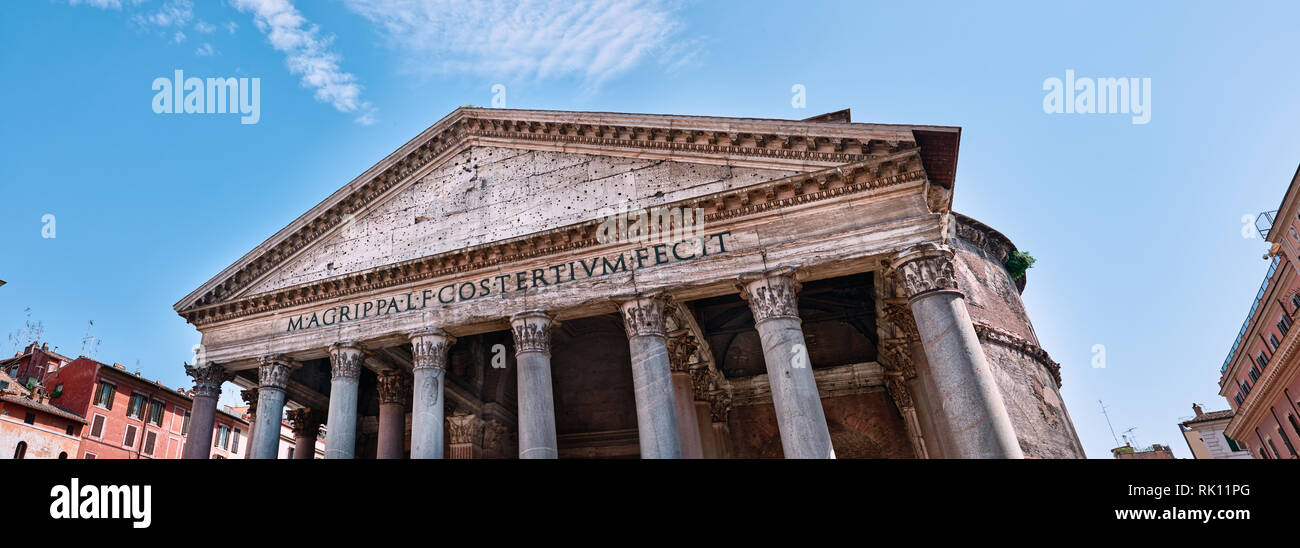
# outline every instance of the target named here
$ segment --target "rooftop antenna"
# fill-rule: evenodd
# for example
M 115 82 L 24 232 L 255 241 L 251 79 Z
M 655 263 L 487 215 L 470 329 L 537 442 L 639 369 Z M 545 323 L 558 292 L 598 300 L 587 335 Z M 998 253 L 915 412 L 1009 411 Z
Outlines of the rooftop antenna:
M 99 347 L 100 341 L 95 337 L 91 335 L 91 330 L 93 327 L 93 320 L 90 319 L 88 327 L 82 341 L 82 345 L 80 355 L 94 358 Z
M 1108 424 L 1114 442 L 1117 447 L 1120 445 L 1118 439 L 1115 434 L 1115 432 L 1107 414 L 1106 407 L 1103 402 L 1099 398 L 1099 404 Z
M 20 346 L 24 348 L 34 341 L 39 341 L 43 334 L 43 322 L 39 321 L 33 323 L 31 320 L 31 308 L 27 307 L 25 310 L 26 319 L 23 328 L 8 336 L 11 346 L 11 350 L 16 351 Z
M 1136 436 L 1132 432 L 1138 428 L 1132 427 L 1124 431 L 1126 441 L 1131 441 L 1131 442 L 1135 448 L 1139 447 L 1140 445 L 1137 440 Z

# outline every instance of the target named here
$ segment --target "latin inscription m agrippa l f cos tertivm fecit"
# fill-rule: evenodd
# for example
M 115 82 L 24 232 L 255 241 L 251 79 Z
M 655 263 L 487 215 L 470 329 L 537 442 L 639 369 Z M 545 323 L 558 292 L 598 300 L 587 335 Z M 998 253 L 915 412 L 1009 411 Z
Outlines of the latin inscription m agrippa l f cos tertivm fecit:
M 684 262 L 729 252 L 726 239 L 732 237 L 729 230 L 695 238 L 645 246 L 610 255 L 575 260 L 473 280 L 456 281 L 437 287 L 338 305 L 289 317 L 285 331 L 291 332 L 442 306 L 490 297 L 559 285 L 577 280 L 590 279 L 672 263 Z

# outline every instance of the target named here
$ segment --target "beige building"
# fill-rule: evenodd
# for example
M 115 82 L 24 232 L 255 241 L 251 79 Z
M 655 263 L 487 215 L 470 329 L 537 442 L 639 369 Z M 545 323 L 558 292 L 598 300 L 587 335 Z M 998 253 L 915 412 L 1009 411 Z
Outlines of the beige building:
M 1245 445 L 1227 437 L 1225 431 L 1234 416 L 1234 411 L 1230 409 L 1205 413 L 1199 404 L 1193 404 L 1194 417 L 1179 424 L 1180 429 L 1195 459 L 1250 459 L 1252 456 Z
M 201 387 L 230 380 L 254 392 L 253 458 L 274 458 L 284 408 L 309 447 L 316 424 L 328 424 L 325 458 L 633 457 L 942 458 L 1082 458 L 1084 454 L 1059 393 L 1060 368 L 1041 347 L 1020 298 L 1026 278 L 1005 265 L 1018 251 L 1002 233 L 953 211 L 960 128 L 852 123 L 847 111 L 801 120 L 460 108 L 433 125 L 178 302 L 174 309 L 202 333 L 202 361 L 187 370 Z

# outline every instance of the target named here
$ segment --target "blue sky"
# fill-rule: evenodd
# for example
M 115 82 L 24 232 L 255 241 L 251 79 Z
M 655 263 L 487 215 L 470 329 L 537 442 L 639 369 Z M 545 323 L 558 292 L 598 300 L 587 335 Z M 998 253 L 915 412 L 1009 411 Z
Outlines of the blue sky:
M 1065 401 L 1090 457 L 1107 457 L 1113 440 L 1096 402 L 1105 400 L 1117 433 L 1131 428 L 1141 444 L 1168 443 L 1181 458 L 1190 455 L 1175 426 L 1198 401 L 1215 410 L 1228 406 L 1217 393 L 1218 371 L 1267 268 L 1260 238 L 1243 238 L 1241 216 L 1276 208 L 1300 158 L 1292 131 L 1300 114 L 1295 3 L 1240 5 L 1184 2 L 1056 4 L 995 2 L 765 3 L 714 2 L 538 3 L 389 0 L 31 0 L 10 6 L 0 24 L 0 99 L 8 108 L 0 132 L 0 242 L 0 330 L 14 334 L 29 317 L 44 324 L 44 340 L 75 356 L 91 319 L 100 361 L 119 362 L 175 387 L 190 385 L 179 364 L 191 358 L 198 333 L 171 310 L 173 303 L 388 153 L 461 104 L 492 105 L 492 85 L 505 85 L 507 107 L 794 118 L 850 107 L 857 122 L 955 125 L 963 128 L 954 208 L 994 226 L 1038 259 L 1023 296 L 1044 347 L 1063 365 Z M 151 82 L 178 69 L 191 76 L 261 78 L 260 122 L 243 126 L 235 115 L 155 115 Z M 1140 126 L 1123 114 L 1046 114 L 1043 81 L 1071 69 L 1079 76 L 1151 78 L 1151 120 Z M 806 88 L 807 107 L 791 108 L 791 87 Z M 45 214 L 55 215 L 56 238 L 42 238 Z M 1091 367 L 1096 344 L 1105 345 L 1106 368 Z

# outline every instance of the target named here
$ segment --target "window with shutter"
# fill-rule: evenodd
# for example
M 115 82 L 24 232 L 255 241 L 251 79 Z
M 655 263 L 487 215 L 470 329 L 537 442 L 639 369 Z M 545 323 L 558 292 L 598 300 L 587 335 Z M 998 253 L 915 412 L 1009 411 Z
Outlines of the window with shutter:
M 91 436 L 93 438 L 102 438 L 105 422 L 105 417 L 102 415 L 95 415 L 92 423 Z
M 128 425 L 124 437 L 123 446 L 130 447 L 134 445 L 135 438 L 137 433 L 137 427 L 133 425 Z
M 144 455 L 153 456 L 156 442 L 156 432 L 148 431 L 145 438 L 143 451 Z

